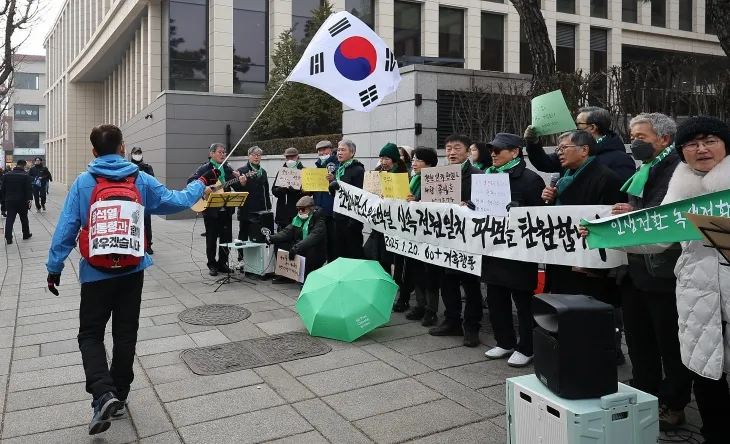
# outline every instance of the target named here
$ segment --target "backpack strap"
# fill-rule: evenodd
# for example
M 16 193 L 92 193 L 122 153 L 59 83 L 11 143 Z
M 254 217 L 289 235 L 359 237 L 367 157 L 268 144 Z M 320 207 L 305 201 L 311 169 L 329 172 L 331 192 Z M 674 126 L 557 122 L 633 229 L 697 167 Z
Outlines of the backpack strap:
M 122 179 L 112 179 L 98 174 L 90 173 L 97 183 L 106 182 L 123 182 L 125 181 L 129 183 L 134 183 L 138 176 L 139 170 Z

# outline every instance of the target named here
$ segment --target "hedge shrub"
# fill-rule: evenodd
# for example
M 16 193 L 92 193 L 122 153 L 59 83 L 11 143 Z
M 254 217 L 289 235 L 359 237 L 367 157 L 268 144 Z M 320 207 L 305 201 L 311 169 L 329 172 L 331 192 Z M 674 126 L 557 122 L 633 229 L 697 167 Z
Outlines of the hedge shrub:
M 242 142 L 236 150 L 234 156 L 246 156 L 249 148 L 256 145 L 262 149 L 264 155 L 282 155 L 287 148 L 292 147 L 296 148 L 300 154 L 305 154 L 316 153 L 316 144 L 323 140 L 329 140 L 335 149 L 337 144 L 342 138 L 342 134 L 329 134 L 327 135 L 320 135 L 268 140 L 252 142 Z

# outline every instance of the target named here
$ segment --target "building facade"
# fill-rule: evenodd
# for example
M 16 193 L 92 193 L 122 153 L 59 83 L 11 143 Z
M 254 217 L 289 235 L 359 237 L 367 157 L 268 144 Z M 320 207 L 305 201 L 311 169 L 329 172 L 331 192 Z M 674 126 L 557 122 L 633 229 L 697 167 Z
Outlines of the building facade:
M 47 85 L 46 79 L 45 56 L 17 54 L 13 56 L 14 68 L 11 81 L 11 87 L 7 110 L 3 117 L 2 134 L 4 156 L 3 165 L 10 165 L 21 159 L 31 160 L 38 156 L 45 160 L 45 147 L 47 111 L 43 95 Z

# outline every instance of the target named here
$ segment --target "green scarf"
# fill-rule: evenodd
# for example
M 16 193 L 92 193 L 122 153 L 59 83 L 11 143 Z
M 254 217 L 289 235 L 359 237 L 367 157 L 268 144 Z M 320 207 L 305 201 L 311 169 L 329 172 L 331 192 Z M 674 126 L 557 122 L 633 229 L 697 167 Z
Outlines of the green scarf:
M 579 175 L 585 167 L 591 163 L 595 158 L 595 156 L 590 156 L 580 167 L 575 170 L 568 170 L 564 176 L 559 180 L 557 184 L 558 192 L 558 196 L 564 192 L 572 183 Z M 555 205 L 560 205 L 560 199 L 558 198 Z
M 306 239 L 308 235 L 309 231 L 309 224 L 312 218 L 312 217 L 311 213 L 310 216 L 305 220 L 307 221 L 302 220 L 298 215 L 293 218 L 292 225 L 294 226 L 302 229 L 303 236 L 302 240 Z
M 260 164 L 257 166 L 249 162 L 249 165 L 250 169 L 257 172 L 257 177 L 260 178 L 262 177 L 263 169 Z
M 596 140 L 597 145 L 598 144 L 599 144 L 603 141 L 604 141 L 607 136 L 605 135 L 600 137 Z
M 421 191 L 421 175 L 419 174 L 415 174 L 411 179 L 409 184 L 409 188 L 411 193 L 416 199 L 420 199 Z
M 291 168 L 293 169 L 297 168 L 302 165 L 300 161 L 298 161 L 292 166 L 291 166 L 287 168 Z
M 225 170 L 222 165 L 218 163 L 214 160 L 211 158 L 210 162 L 214 167 L 215 170 L 216 168 L 219 172 L 219 177 L 222 183 L 226 183 L 226 179 Z
M 396 173 L 397 169 L 398 169 L 398 165 L 396 164 L 395 166 L 388 171 L 388 173 Z
M 490 166 L 486 171 L 487 174 L 496 173 L 501 173 L 511 169 L 512 168 L 519 164 L 521 159 L 518 157 L 500 167 Z
M 343 163 L 338 167 L 336 171 L 335 178 L 339 181 L 344 174 L 346 168 L 352 164 L 355 159 L 353 158 Z
M 472 163 L 472 167 L 473 166 L 483 171 L 485 170 L 484 168 L 484 164 L 481 162 L 474 162 L 476 163 Z
M 643 197 L 643 190 L 649 177 L 651 168 L 667 157 L 674 149 L 673 143 L 652 160 L 642 164 L 637 172 L 622 186 L 621 191 L 639 197 Z

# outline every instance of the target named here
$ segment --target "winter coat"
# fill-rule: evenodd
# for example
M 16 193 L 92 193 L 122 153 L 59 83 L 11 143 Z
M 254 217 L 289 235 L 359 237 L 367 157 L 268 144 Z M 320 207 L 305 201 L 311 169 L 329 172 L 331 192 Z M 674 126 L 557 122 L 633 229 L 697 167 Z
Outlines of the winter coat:
M 52 181 L 52 177 L 50 172 L 47 167 L 42 165 L 38 166 L 34 165 L 29 169 L 29 175 L 33 178 L 40 177 L 42 185 L 46 184 L 50 181 Z
M 386 250 L 385 239 L 384 234 L 378 231 L 372 230 L 367 240 L 364 245 L 365 255 L 366 259 L 378 261 L 384 264 L 392 264 L 394 259 L 394 254 Z M 398 168 L 394 173 L 407 173 L 407 168 Z M 379 172 L 383 170 L 380 165 L 373 170 Z
M 513 289 L 534 291 L 537 286 L 538 263 L 527 262 L 484 256 L 482 260 L 482 281 L 488 284 L 497 285 Z M 543 179 L 536 173 L 528 169 L 524 160 L 508 171 L 509 176 L 511 195 L 511 200 L 520 206 L 531 207 L 544 205 L 541 195 L 545 187 Z
M 307 275 L 311 272 L 323 266 L 327 259 L 327 236 L 325 220 L 326 214 L 321 208 L 315 207 L 314 211 L 310 217 L 309 228 L 307 239 L 303 239 L 303 232 L 301 227 L 297 227 L 290 223 L 281 231 L 271 236 L 269 241 L 277 246 L 284 245 L 288 248 L 293 248 L 297 254 L 304 256 L 306 260 L 305 266 Z
M 365 167 L 361 162 L 355 159 L 351 164 L 346 167 L 344 172 L 339 181 L 346 183 L 357 188 L 363 189 Z M 333 218 L 341 222 L 347 220 L 350 227 L 356 228 L 357 227 L 362 228 L 362 223 L 339 213 L 334 213 Z M 336 193 L 332 192 L 331 195 L 334 197 Z M 334 173 L 336 177 L 336 172 Z
M 301 189 L 293 189 L 289 187 L 282 187 L 274 185 L 271 191 L 273 195 L 277 197 L 275 217 L 275 221 L 278 227 L 286 227 L 297 214 L 296 202 L 302 197 L 302 193 Z M 304 168 L 301 163 L 298 163 L 297 168 L 300 170 Z M 279 173 L 277 172 L 274 184 Z
M 682 250 L 674 270 L 677 279 L 676 292 L 678 315 L 680 350 L 682 361 L 689 369 L 698 374 L 714 380 L 719 380 L 723 372 L 730 372 L 730 328 L 723 329 L 723 323 L 730 323 L 730 268 L 725 263 L 725 259 L 713 248 L 708 248 L 704 240 L 680 242 Z M 704 177 L 695 174 L 687 164 L 682 163 L 677 166 L 671 178 L 667 192 L 661 204 L 670 203 L 724 190 L 730 189 L 730 157 L 726 157 L 708 173 Z M 669 243 L 622 248 L 621 250 L 632 253 L 643 254 L 657 254 L 663 252 L 673 244 Z
M 187 183 L 190 183 L 198 179 L 207 172 L 215 168 L 211 162 L 207 162 L 200 166 L 193 175 L 192 175 L 187 179 Z M 221 212 L 230 216 L 234 213 L 235 208 L 224 207 L 223 209 L 213 208 L 208 209 L 203 212 L 204 217 L 217 217 Z M 232 166 L 231 168 L 227 162 L 223 165 L 226 181 L 229 181 L 234 178 Z M 242 191 L 242 187 L 239 182 L 223 190 L 227 192 L 232 190 L 237 191 Z
M 462 167 L 461 184 L 461 202 L 467 202 L 471 200 L 471 189 L 472 183 L 471 176 L 477 174 L 484 174 L 484 172 L 472 165 L 468 160 Z M 447 267 L 444 274 L 450 275 L 464 273 Z M 484 255 L 482 259 L 484 261 Z
M 16 167 L 5 173 L 0 188 L 0 200 L 6 204 L 26 205 L 28 201 L 33 200 L 32 189 L 32 177 L 21 167 Z
M 662 253 L 654 255 L 644 255 L 628 254 L 628 273 L 634 286 L 640 290 L 651 292 L 673 293 L 676 285 L 676 279 L 674 273 L 674 268 L 681 252 L 680 244 L 676 243 L 671 247 Z M 670 180 L 676 168 L 682 162 L 676 150 L 660 162 L 651 168 L 649 177 L 644 188 L 642 198 L 628 194 L 628 202 L 635 210 L 659 206 L 666 195 Z
M 615 133 L 611 132 L 598 144 L 595 161 L 597 161 L 616 173 L 623 184 L 636 172 L 636 164 L 633 158 L 628 154 L 621 138 Z M 537 170 L 548 173 L 553 173 L 558 172 L 564 175 L 565 171 L 561 166 L 558 157 L 556 153 L 546 154 L 541 143 L 528 143 L 526 148 L 530 162 Z
M 320 207 L 325 212 L 326 216 L 331 217 L 333 214 L 334 197 L 327 191 L 315 192 L 313 194 L 314 203 L 316 207 Z M 315 163 L 316 168 L 327 168 L 329 173 L 334 174 L 339 164 L 336 153 L 332 153 L 325 161 L 318 159 Z
M 261 177 L 257 175 L 248 175 L 254 171 L 249 163 L 237 170 L 241 175 L 247 175 L 247 183 L 241 187 L 241 190 L 249 193 L 244 205 L 238 209 L 238 220 L 251 220 L 251 213 L 262 211 L 271 211 L 272 207 L 269 189 L 267 172 L 263 169 Z
M 146 163 L 142 162 L 136 163 L 138 162 L 132 161 L 132 163 L 134 163 L 138 166 L 139 170 L 145 172 L 145 173 L 154 177 L 155 176 L 154 171 L 152 166 Z
M 162 215 L 173 214 L 188 209 L 202 198 L 205 186 L 200 180 L 191 181 L 183 191 L 170 191 L 153 177 L 139 171 L 138 167 L 120 156 L 114 154 L 98 157 L 89 164 L 86 172 L 80 174 L 73 183 L 68 193 L 54 232 L 46 266 L 49 273 L 60 274 L 64 267 L 64 261 L 76 246 L 76 239 L 82 226 L 88 224 L 91 194 L 97 183 L 93 175 L 119 180 L 137 173 L 135 184 L 139 190 L 145 211 L 151 214 Z M 82 257 L 79 268 L 79 279 L 81 283 L 92 282 L 138 272 L 152 266 L 154 261 L 146 254 L 138 267 L 126 273 L 116 274 L 109 274 L 91 267 Z

